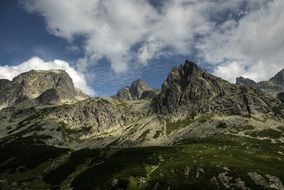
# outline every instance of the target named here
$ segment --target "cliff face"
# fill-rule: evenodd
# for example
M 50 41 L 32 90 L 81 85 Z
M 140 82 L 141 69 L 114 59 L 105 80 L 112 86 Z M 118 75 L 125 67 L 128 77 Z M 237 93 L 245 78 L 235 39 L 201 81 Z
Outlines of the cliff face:
M 161 93 L 153 100 L 152 105 L 155 112 L 163 114 L 171 115 L 169 114 L 178 115 L 193 116 L 197 114 L 210 112 L 215 113 L 220 113 L 228 115 L 244 115 L 260 113 L 267 113 L 272 112 L 273 107 L 280 103 L 274 98 L 265 94 L 259 90 L 243 86 L 232 84 L 208 73 L 200 68 L 192 62 L 186 60 L 185 64 L 173 69 L 162 86 Z
M 13 79 L 12 81 L 4 80 L 0 80 L 0 86 L 1 90 L 0 95 L 0 106 L 5 107 L 10 106 L 28 100 L 38 99 L 40 103 L 48 104 L 64 102 L 74 102 L 79 99 L 83 99 L 87 98 L 87 96 L 78 91 L 74 86 L 71 78 L 65 71 L 61 70 L 39 71 L 35 71 L 33 70 L 28 72 L 21 74 Z

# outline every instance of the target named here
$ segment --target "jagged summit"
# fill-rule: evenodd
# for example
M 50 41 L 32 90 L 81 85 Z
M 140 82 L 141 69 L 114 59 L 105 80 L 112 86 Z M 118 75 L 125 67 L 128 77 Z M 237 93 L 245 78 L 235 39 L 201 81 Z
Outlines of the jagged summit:
M 236 78 L 236 84 L 243 85 L 244 86 L 255 87 L 257 83 L 254 81 L 248 78 L 241 77 L 237 77 L 239 78 Z
M 277 94 L 281 92 L 284 92 L 284 69 L 283 69 L 279 72 L 273 77 L 267 81 L 256 82 L 248 78 L 238 77 L 236 80 L 236 84 L 257 88 L 269 93 L 277 97 Z
M 132 94 L 132 99 L 135 100 L 136 100 L 140 99 L 142 95 L 145 91 L 152 90 L 153 88 L 149 86 L 146 82 L 140 79 L 139 79 L 135 81 L 131 84 L 130 91 L 131 96 Z
M 130 87 L 129 86 L 123 87 L 125 88 L 120 89 L 114 97 L 121 99 L 128 100 L 133 100 L 146 99 L 150 99 L 157 95 L 159 91 L 159 90 L 153 88 L 144 81 L 140 79 L 137 79 L 132 83 Z
M 284 69 L 283 69 L 279 72 L 273 77 L 268 81 L 270 81 L 276 84 L 277 85 L 283 86 L 284 89 Z
M 43 100 L 44 97 L 48 97 L 43 95 L 47 91 L 49 95 L 48 99 L 50 100 L 50 103 L 71 102 L 77 101 L 79 99 L 83 99 L 88 97 L 75 89 L 72 79 L 64 70 L 31 70 L 31 71 L 20 74 L 11 81 L 5 80 L 0 80 L 0 85 L 1 89 L 0 96 L 0 106 L 5 107 L 28 100 L 36 99 L 40 96 L 40 103 L 48 103 L 47 99 Z M 51 100 L 53 96 L 57 98 L 52 100 Z M 53 94 L 50 93 L 53 92 Z
M 231 115 L 246 115 L 260 112 L 265 113 L 271 112 L 273 105 L 277 104 L 277 100 L 270 97 L 258 90 L 237 85 L 232 84 L 222 79 L 212 75 L 200 68 L 194 63 L 187 60 L 184 64 L 173 69 L 163 84 L 161 89 L 161 93 L 153 100 L 152 105 L 154 111 L 163 114 L 170 114 L 180 116 L 197 115 L 195 114 L 213 112 Z

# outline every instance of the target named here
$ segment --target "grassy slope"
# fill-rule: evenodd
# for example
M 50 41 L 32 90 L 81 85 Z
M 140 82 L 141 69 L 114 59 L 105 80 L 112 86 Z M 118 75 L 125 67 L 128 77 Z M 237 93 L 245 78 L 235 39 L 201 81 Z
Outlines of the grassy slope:
M 217 188 L 209 181 L 214 177 L 218 178 L 219 174 L 227 171 L 228 175 L 234 178 L 232 184 L 237 177 L 242 179 L 247 187 L 258 187 L 247 174 L 249 172 L 256 172 L 262 175 L 269 174 L 279 177 L 281 181 L 284 181 L 284 161 L 282 153 L 284 144 L 272 144 L 268 141 L 230 136 L 216 136 L 201 140 L 190 140 L 184 141 L 182 145 L 178 145 L 173 147 L 153 147 L 122 149 L 86 149 L 75 152 L 68 156 L 68 150 L 53 147 L 38 145 L 31 145 L 27 143 L 8 144 L 0 146 L 0 186 L 4 189 L 10 189 L 12 185 L 23 188 L 26 187 L 33 189 L 40 188 L 60 189 L 60 187 L 67 188 L 71 186 L 75 189 L 109 189 L 112 187 L 120 187 L 123 189 L 152 189 L 155 187 L 158 189 L 166 189 L 170 187 L 173 189 L 211 189 Z M 220 189 L 225 188 L 221 184 Z

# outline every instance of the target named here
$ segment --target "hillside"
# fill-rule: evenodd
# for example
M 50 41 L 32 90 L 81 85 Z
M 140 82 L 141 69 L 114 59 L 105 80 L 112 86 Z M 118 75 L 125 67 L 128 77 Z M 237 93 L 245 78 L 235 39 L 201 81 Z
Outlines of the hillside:
M 230 83 L 207 72 L 191 61 L 172 69 L 160 90 L 155 89 L 141 80 L 137 80 L 129 87 L 125 87 L 114 96 L 106 98 L 98 97 L 90 98 L 75 89 L 71 78 L 63 71 L 32 71 L 20 75 L 11 81 L 0 80 L 0 100 L 2 107 L 0 114 L 0 152 L 0 188 L 5 189 L 69 189 L 173 189 L 283 189 L 284 173 L 284 104 L 274 96 L 254 86 L 253 87 Z

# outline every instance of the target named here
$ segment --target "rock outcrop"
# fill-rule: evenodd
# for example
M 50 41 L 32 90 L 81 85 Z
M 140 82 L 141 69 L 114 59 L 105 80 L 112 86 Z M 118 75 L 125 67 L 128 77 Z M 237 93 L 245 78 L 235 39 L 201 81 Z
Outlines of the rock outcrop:
M 173 69 L 166 80 L 162 85 L 161 92 L 157 97 L 153 99 L 152 106 L 154 111 L 160 114 L 172 115 L 176 115 L 181 117 L 186 116 L 186 117 L 209 112 L 230 115 L 248 115 L 260 113 L 265 114 L 272 112 L 274 107 L 280 103 L 277 99 L 270 96 L 257 89 L 233 84 L 210 74 L 198 67 L 195 63 L 186 60 L 185 64 Z
M 147 99 L 151 99 L 157 95 L 159 91 L 159 90 L 153 88 L 148 85 L 145 81 L 138 79 L 132 83 L 130 87 L 129 86 L 123 87 L 125 88 L 120 89 L 114 97 L 117 98 L 127 100 L 134 100 Z
M 236 79 L 236 84 L 257 88 L 262 90 L 275 96 L 279 93 L 282 92 L 284 92 L 284 69 L 279 72 L 273 77 L 267 81 L 256 82 L 250 79 L 246 78 L 240 77 Z
M 125 88 L 120 89 L 114 97 L 117 98 L 125 100 L 132 100 L 132 96 L 130 92 L 130 87 L 126 86 L 128 87 L 123 87 Z
M 145 99 L 151 100 L 152 99 L 158 95 L 160 91 L 157 89 L 151 89 L 153 90 L 148 90 L 143 92 L 140 99 L 142 99 L 147 100 Z
M 257 83 L 254 81 L 248 78 L 238 77 L 236 80 L 236 84 L 237 84 L 250 87 L 256 87 Z
M 23 73 L 16 77 L 12 81 L 6 80 L 0 80 L 0 86 L 1 90 L 0 95 L 0 106 L 5 107 L 10 106 L 28 100 L 38 99 L 40 103 L 48 103 L 71 102 L 75 102 L 87 98 L 87 95 L 85 95 L 74 87 L 73 82 L 69 75 L 65 71 L 61 70 L 37 71 L 33 70 L 28 72 Z
M 49 89 L 42 93 L 37 99 L 40 104 L 55 104 L 59 102 L 60 100 L 60 95 L 56 88 L 52 88 L 50 89 Z
M 279 72 L 273 77 L 268 81 L 270 81 L 277 85 L 284 87 L 284 69 L 283 69 Z

